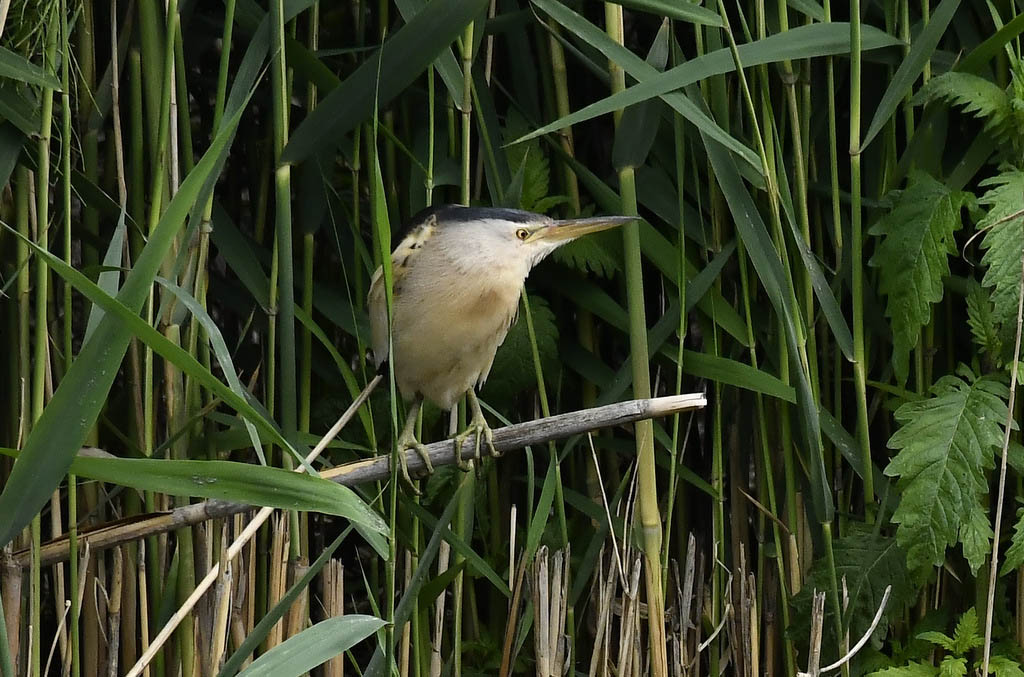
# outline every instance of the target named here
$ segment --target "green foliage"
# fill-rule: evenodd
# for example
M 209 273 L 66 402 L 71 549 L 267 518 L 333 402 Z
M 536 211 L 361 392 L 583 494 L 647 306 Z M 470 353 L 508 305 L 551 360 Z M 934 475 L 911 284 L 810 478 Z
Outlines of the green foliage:
M 914 104 L 922 105 L 938 100 L 957 106 L 962 106 L 965 112 L 985 121 L 985 128 L 1001 135 L 1007 133 L 1007 124 L 1011 117 L 1011 99 L 1004 90 L 989 80 L 970 73 L 951 71 L 932 78 L 918 91 L 913 100 Z
M 898 667 L 891 667 L 869 673 L 868 677 L 933 677 L 938 674 L 937 669 L 926 663 L 915 661 L 904 666 Z
M 845 580 L 849 596 L 849 605 L 844 621 L 849 627 L 851 637 L 860 637 L 867 631 L 882 600 L 886 587 L 891 585 L 892 589 L 884 614 L 873 635 L 878 641 L 886 636 L 889 620 L 900 616 L 906 606 L 912 604 L 920 588 L 906 565 L 906 553 L 894 537 L 877 534 L 873 528 L 866 524 L 851 522 L 845 535 L 833 543 L 837 578 Z M 802 590 L 794 599 L 794 605 L 798 610 L 797 621 L 789 634 L 802 638 L 808 637 L 811 596 L 813 590 L 826 590 L 830 586 L 830 572 L 824 559 L 815 563 Z M 826 616 L 833 616 L 832 610 L 826 607 Z M 832 622 L 826 618 L 826 628 Z
M 961 227 L 960 208 L 970 198 L 967 193 L 951 190 L 925 173 L 918 171 L 911 174 L 908 187 L 891 195 L 892 209 L 869 230 L 871 234 L 883 238 L 869 264 L 880 268 L 879 291 L 887 296 L 886 315 L 890 318 L 893 336 L 893 366 L 899 383 L 905 383 L 909 370 L 909 353 L 917 345 L 921 329 L 931 321 L 931 306 L 941 300 L 943 295 L 943 278 L 949 274 L 948 256 L 956 253 L 953 235 Z
M 1006 550 L 1004 562 L 1000 570 L 1000 576 L 1004 576 L 1008 573 L 1016 569 L 1024 564 L 1024 507 L 1019 507 L 1017 511 L 1017 519 L 1014 529 L 1014 533 L 1011 539 L 1011 546 Z
M 868 677 L 963 677 L 969 673 L 969 661 L 975 649 L 984 645 L 983 630 L 980 625 L 976 609 L 972 607 L 963 614 L 957 624 L 952 636 L 936 630 L 917 633 L 917 639 L 942 648 L 947 653 L 941 658 L 938 668 L 925 661 L 913 660 L 902 666 L 894 666 L 871 672 Z M 1017 660 L 995 652 L 990 658 L 989 673 L 1002 677 L 1022 677 L 1023 673 Z M 972 665 L 976 671 L 980 671 L 982 660 L 975 660 Z
M 995 674 L 998 677 L 1024 677 L 1024 670 L 1018 661 L 1003 655 L 995 655 L 990 657 L 990 661 L 989 666 L 991 674 Z
M 520 312 L 519 318 L 510 329 L 505 340 L 498 350 L 487 381 L 480 394 L 487 402 L 508 404 L 521 392 L 536 387 L 537 381 L 533 366 L 532 350 L 526 321 Z M 543 298 L 531 295 L 529 299 L 541 362 L 546 378 L 551 378 L 558 369 L 557 347 L 558 329 L 553 312 Z
M 963 614 L 955 629 L 953 637 L 937 631 L 923 632 L 917 637 L 942 647 L 947 651 L 956 654 L 964 654 L 974 648 L 982 645 L 985 639 L 978 631 L 978 621 L 976 609 L 972 607 Z
M 549 160 L 541 147 L 541 141 L 536 139 L 531 142 L 511 145 L 505 148 L 509 165 L 522 173 L 522 185 L 517 208 L 543 213 L 566 198 L 549 196 L 550 180 L 550 171 Z M 514 110 L 509 113 L 503 133 L 504 143 L 509 144 L 532 127 L 521 114 Z
M 1024 172 L 1014 168 L 1005 168 L 1002 173 L 980 184 L 989 188 L 979 199 L 979 203 L 988 209 L 978 224 L 979 231 L 987 231 L 981 245 L 985 252 L 981 262 L 987 267 L 982 280 L 982 286 L 992 289 L 990 298 L 993 308 L 993 318 L 999 326 L 1002 344 L 1008 347 L 1014 344 L 1021 277 L 1021 257 L 1024 250 L 1023 217 L 1022 210 L 1024 195 Z M 1003 352 L 1004 361 L 1009 361 L 1009 357 Z
M 990 377 L 977 377 L 962 365 L 957 376 L 944 376 L 931 388 L 932 398 L 902 405 L 894 414 L 901 426 L 888 442 L 889 448 L 899 451 L 884 471 L 886 475 L 899 478 L 900 502 L 892 520 L 898 524 L 897 539 L 906 550 L 909 569 L 942 565 L 947 547 L 961 543 L 972 572 L 978 570 L 987 554 L 992 532 L 982 502 L 988 490 L 985 471 L 994 466 L 994 454 L 1002 443 L 1008 389 L 1001 381 Z
M 973 340 L 982 350 L 997 366 L 1001 363 L 1003 347 L 998 324 L 995 318 L 989 292 L 976 280 L 971 279 L 968 284 L 968 292 L 966 297 L 967 321 L 971 331 Z

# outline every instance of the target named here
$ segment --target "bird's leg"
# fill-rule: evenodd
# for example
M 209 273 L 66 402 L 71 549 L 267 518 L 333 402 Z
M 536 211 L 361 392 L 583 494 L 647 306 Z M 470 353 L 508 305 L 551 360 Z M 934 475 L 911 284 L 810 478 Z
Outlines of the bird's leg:
M 472 418 L 467 428 L 461 433 L 455 437 L 454 443 L 456 463 L 461 470 L 465 471 L 471 468 L 469 462 L 462 459 L 461 450 L 466 439 L 471 435 L 475 435 L 474 459 L 480 459 L 481 437 L 486 445 L 491 456 L 496 457 L 500 455 L 495 448 L 493 442 L 493 434 L 483 414 L 478 400 L 472 387 L 466 393 L 472 413 Z
M 402 478 L 409 486 L 414 486 L 408 471 L 405 455 L 406 449 L 414 449 L 423 461 L 428 473 L 433 473 L 433 467 L 427 452 L 427 447 L 418 440 L 415 435 L 415 429 L 418 416 L 422 403 L 422 398 L 417 396 L 409 410 L 403 430 L 396 443 Z

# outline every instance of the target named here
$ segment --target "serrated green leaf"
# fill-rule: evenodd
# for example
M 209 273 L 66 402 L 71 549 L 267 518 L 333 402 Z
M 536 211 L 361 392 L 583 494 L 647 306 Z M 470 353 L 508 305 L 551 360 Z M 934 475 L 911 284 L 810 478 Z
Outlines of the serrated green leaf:
M 968 198 L 965 193 L 951 191 L 944 185 L 923 172 L 913 172 L 907 189 L 893 194 L 893 208 L 870 229 L 870 234 L 883 237 L 868 265 L 880 268 L 879 292 L 887 296 L 886 316 L 890 318 L 893 335 L 893 367 L 899 383 L 905 383 L 909 372 L 909 353 L 918 343 L 921 329 L 930 322 L 932 305 L 941 301 L 943 294 L 943 278 L 949 274 L 948 256 L 957 253 L 953 235 L 962 225 L 959 215 L 960 206 Z
M 967 663 L 965 658 L 961 657 L 946 656 L 941 662 L 939 668 L 939 673 L 940 677 L 964 677 L 967 673 Z
M 511 207 L 532 211 L 540 211 L 537 206 L 539 202 L 548 196 L 550 181 L 549 162 L 538 141 L 529 143 L 506 145 L 505 150 L 509 166 L 519 168 L 513 178 L 510 190 L 518 189 L 519 194 L 515 204 L 507 204 Z M 530 129 L 530 125 L 522 115 L 513 109 L 509 114 L 503 134 L 503 142 L 507 144 Z
M 928 631 L 917 634 L 917 638 L 942 647 L 948 651 L 955 651 L 955 644 L 954 640 L 942 632 L 936 631 Z
M 915 602 L 920 587 L 906 567 L 906 554 L 895 538 L 876 534 L 870 526 L 851 522 L 846 534 L 833 544 L 837 578 L 846 580 L 849 602 L 846 618 L 852 636 L 860 637 L 867 631 L 881 602 L 887 586 L 893 586 L 887 606 L 873 635 L 878 641 L 886 636 L 890 618 L 901 616 L 907 606 Z M 816 561 L 802 590 L 794 599 L 794 604 L 808 612 L 799 612 L 792 631 L 798 637 L 805 637 L 809 629 L 811 594 L 813 589 L 823 590 L 829 587 L 832 576 L 823 557 Z M 827 609 L 825 614 L 832 616 L 832 609 Z
M 869 673 L 868 677 L 933 677 L 938 674 L 938 669 L 927 663 L 916 661 L 905 666 L 885 668 L 885 669 Z
M 572 268 L 585 273 L 594 273 L 602 277 L 609 278 L 621 270 L 621 235 L 612 231 L 605 231 L 574 240 L 559 248 L 552 254 L 552 258 Z
M 1022 201 L 1024 201 L 1024 171 L 1010 169 L 980 184 L 989 188 L 978 200 L 980 205 L 989 207 L 986 213 L 977 226 L 979 231 L 987 231 L 981 245 L 985 252 L 981 260 L 986 269 L 981 285 L 992 289 L 990 300 L 993 306 L 993 315 L 1001 327 L 1001 337 L 1004 346 L 1012 346 L 1016 322 L 1021 276 L 1021 258 L 1024 253 L 1024 234 L 1022 230 L 1024 219 L 1021 214 Z
M 975 608 L 971 607 L 962 615 L 958 623 L 953 636 L 954 645 L 951 650 L 955 653 L 962 655 L 974 648 L 984 645 L 984 637 L 978 633 L 979 626 L 978 621 L 977 612 Z
M 977 118 L 984 119 L 986 128 L 995 130 L 1002 134 L 1006 133 L 1005 125 L 1012 115 L 1010 99 L 1004 89 L 984 78 L 970 73 L 952 71 L 933 77 L 917 93 L 911 101 L 916 105 L 922 105 L 937 100 L 945 101 L 952 105 L 961 106 L 965 112 Z
M 989 661 L 989 672 L 997 677 L 1024 677 L 1024 673 L 1019 662 L 1005 656 L 999 655 L 992 655 Z M 976 667 L 980 670 L 980 661 L 976 663 Z
M 964 556 L 973 572 L 977 571 L 985 562 L 991 550 L 990 546 L 993 533 L 988 516 L 980 504 L 974 504 L 967 514 L 960 529 L 960 540 L 962 544 Z
M 1005 554 L 1005 560 L 998 575 L 1003 576 L 1018 568 L 1024 564 L 1024 507 L 1017 509 L 1017 521 L 1014 527 L 1014 533 L 1011 539 L 1011 545 L 1007 550 Z
M 525 320 L 521 317 L 510 329 L 505 340 L 497 351 L 488 379 L 481 391 L 483 400 L 508 402 L 519 393 L 536 386 L 536 377 L 532 368 L 524 368 L 524 365 L 532 365 L 532 350 Z M 546 374 L 554 374 L 557 368 L 557 351 L 558 331 L 553 312 L 543 298 L 531 295 L 529 299 L 541 362 Z
M 968 292 L 966 296 L 967 322 L 974 341 L 990 359 L 998 365 L 1002 362 L 1002 343 L 989 293 L 981 284 L 972 278 L 968 283 Z
M 897 536 L 900 545 L 907 550 L 908 567 L 912 569 L 942 565 L 947 547 L 967 539 L 972 548 L 977 547 L 981 532 L 977 510 L 989 490 L 983 472 L 993 466 L 995 451 L 1001 447 L 1007 411 L 1008 388 L 1002 383 L 989 377 L 976 378 L 963 368 L 968 381 L 952 375 L 943 377 L 930 389 L 933 396 L 926 400 L 904 404 L 894 414 L 901 427 L 889 440 L 888 447 L 899 451 L 886 468 L 885 475 L 898 478 L 902 496 L 892 520 L 898 524 Z M 976 560 L 971 563 L 974 572 L 981 563 Z

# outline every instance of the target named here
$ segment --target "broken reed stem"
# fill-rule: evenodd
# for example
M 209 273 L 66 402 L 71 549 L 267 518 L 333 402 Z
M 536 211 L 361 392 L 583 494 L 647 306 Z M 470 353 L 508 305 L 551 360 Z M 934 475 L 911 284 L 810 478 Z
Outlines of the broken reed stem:
M 703 394 L 685 394 L 647 399 L 632 400 L 515 424 L 494 430 L 494 445 L 498 452 L 506 452 L 565 438 L 602 428 L 628 424 L 636 421 L 675 414 L 682 411 L 705 407 L 706 400 Z M 181 507 L 136 521 L 103 526 L 78 534 L 79 547 L 86 543 L 95 551 L 213 519 L 229 516 L 254 509 L 252 505 L 212 499 Z M 321 472 L 321 476 L 346 486 L 386 480 L 390 477 L 390 456 L 383 455 L 347 464 Z M 43 545 L 40 551 L 41 567 L 65 561 L 69 555 L 67 535 Z M 427 445 L 427 452 L 434 467 L 454 464 L 453 442 L 446 440 Z M 416 452 L 408 451 L 406 457 L 409 472 L 414 476 L 422 475 L 426 466 Z M 28 566 L 31 557 L 28 549 L 15 552 L 14 559 L 22 567 Z M 473 454 L 473 441 L 470 437 L 461 448 L 461 457 L 468 460 Z

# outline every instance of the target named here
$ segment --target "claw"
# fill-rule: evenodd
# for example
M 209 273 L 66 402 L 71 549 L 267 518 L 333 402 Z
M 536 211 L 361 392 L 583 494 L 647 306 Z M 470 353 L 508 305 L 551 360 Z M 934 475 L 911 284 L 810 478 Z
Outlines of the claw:
M 414 449 L 424 464 L 427 473 L 432 474 L 434 470 L 426 446 L 415 437 L 415 424 L 421 404 L 421 400 L 416 400 L 410 409 L 403 431 L 396 442 L 401 476 L 402 481 L 417 495 L 421 494 L 410 476 L 406 460 L 406 450 Z
M 475 438 L 473 460 L 480 460 L 481 439 L 483 439 L 489 454 L 493 457 L 501 456 L 493 444 L 493 433 L 484 417 L 474 390 L 468 390 L 467 394 L 472 412 L 472 419 L 466 429 L 454 438 L 454 449 L 456 464 L 460 470 L 467 471 L 472 468 L 471 461 L 462 459 L 461 450 L 466 440 L 472 434 Z

